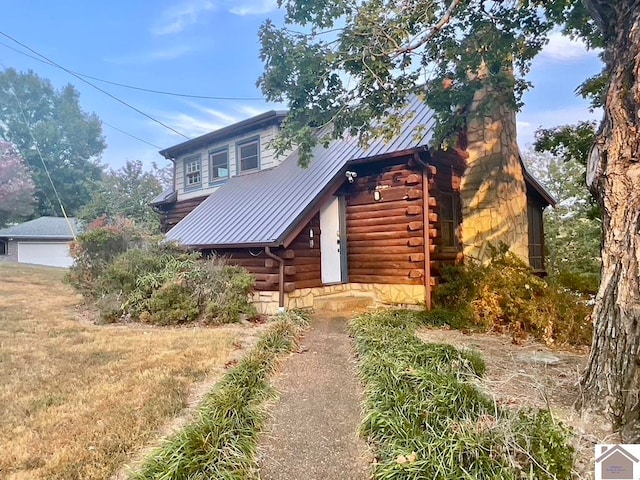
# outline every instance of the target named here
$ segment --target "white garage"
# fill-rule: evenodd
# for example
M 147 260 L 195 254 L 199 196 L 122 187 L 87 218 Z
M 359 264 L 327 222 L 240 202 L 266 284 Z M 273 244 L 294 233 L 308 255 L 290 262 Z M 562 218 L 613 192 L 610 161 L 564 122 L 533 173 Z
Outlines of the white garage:
M 0 229 L 0 261 L 67 268 L 74 264 L 70 254 L 70 244 L 77 234 L 78 229 L 75 219 L 71 218 L 67 219 L 56 217 L 42 217 L 30 221 Z
M 18 262 L 23 263 L 40 265 L 67 268 L 73 264 L 73 260 L 70 255 L 69 250 L 69 242 L 18 242 Z

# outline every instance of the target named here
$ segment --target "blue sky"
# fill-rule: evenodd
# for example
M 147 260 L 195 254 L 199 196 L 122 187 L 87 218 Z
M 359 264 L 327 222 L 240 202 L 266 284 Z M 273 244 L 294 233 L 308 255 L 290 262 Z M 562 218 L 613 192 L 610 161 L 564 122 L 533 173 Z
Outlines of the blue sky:
M 255 83 L 262 70 L 257 35 L 260 24 L 268 17 L 279 23 L 283 14 L 277 10 L 275 0 L 196 0 L 128 1 L 112 0 L 108 2 L 65 0 L 60 2 L 24 0 L 0 0 L 0 30 L 69 70 L 105 80 L 152 89 L 198 95 L 245 98 L 241 100 L 212 100 L 172 97 L 132 90 L 89 79 L 97 86 L 189 137 L 193 137 L 273 108 L 283 108 L 263 101 Z M 127 160 L 141 160 L 148 165 L 155 160 L 161 167 L 167 164 L 154 147 L 121 133 L 118 128 L 164 149 L 185 139 L 117 102 L 64 71 L 18 53 L 7 46 L 32 54 L 5 37 L 0 37 L 0 63 L 24 71 L 30 69 L 59 87 L 71 82 L 80 92 L 82 109 L 95 113 L 105 122 L 104 131 L 108 145 L 101 161 L 117 169 Z M 580 44 L 554 34 L 550 43 L 536 60 L 530 78 L 536 87 L 524 97 L 525 107 L 518 117 L 520 145 L 524 148 L 531 143 L 535 129 L 600 117 L 600 112 L 588 112 L 587 104 L 572 93 L 583 79 L 601 69 L 596 53 L 586 51 Z

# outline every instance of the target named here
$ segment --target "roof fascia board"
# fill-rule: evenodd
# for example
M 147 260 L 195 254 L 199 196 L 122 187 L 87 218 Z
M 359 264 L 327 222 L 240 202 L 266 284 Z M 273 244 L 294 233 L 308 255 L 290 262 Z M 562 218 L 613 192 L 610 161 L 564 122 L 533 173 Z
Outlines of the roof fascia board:
M 160 154 L 167 159 L 174 160 L 176 156 L 190 151 L 213 142 L 232 136 L 237 135 L 247 130 L 255 128 L 263 124 L 279 123 L 286 117 L 287 112 L 272 110 L 267 112 L 208 133 L 173 146 L 159 151 Z

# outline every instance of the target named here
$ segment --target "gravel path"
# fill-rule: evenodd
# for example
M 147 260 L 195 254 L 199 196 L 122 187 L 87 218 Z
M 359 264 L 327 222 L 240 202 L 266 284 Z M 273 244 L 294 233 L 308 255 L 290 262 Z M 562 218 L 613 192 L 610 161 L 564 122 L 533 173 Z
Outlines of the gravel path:
M 274 377 L 273 384 L 280 394 L 279 400 L 272 408 L 271 418 L 264 431 L 258 454 L 261 480 L 318 480 L 322 479 L 351 480 L 365 480 L 369 478 L 370 464 L 370 454 L 365 443 L 359 439 L 357 431 L 360 423 L 362 388 L 356 376 L 356 366 L 347 332 L 345 319 L 331 318 L 331 314 L 316 314 L 301 345 L 300 351 L 285 360 L 279 374 Z

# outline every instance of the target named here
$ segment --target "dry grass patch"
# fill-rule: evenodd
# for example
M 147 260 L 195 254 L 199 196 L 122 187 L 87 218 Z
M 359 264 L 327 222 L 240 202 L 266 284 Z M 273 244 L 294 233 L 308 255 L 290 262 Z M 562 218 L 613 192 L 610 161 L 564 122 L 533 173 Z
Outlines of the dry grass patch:
M 81 311 L 81 297 L 62 282 L 63 272 L 55 269 L 0 264 L 0 411 L 0 477 L 11 479 L 93 479 L 108 478 L 136 451 L 154 436 L 154 432 L 185 407 L 188 395 L 194 384 L 220 375 L 226 362 L 237 354 L 237 348 L 251 346 L 257 339 L 259 329 L 250 326 L 198 327 L 166 329 L 143 326 L 97 326 L 77 319 Z

